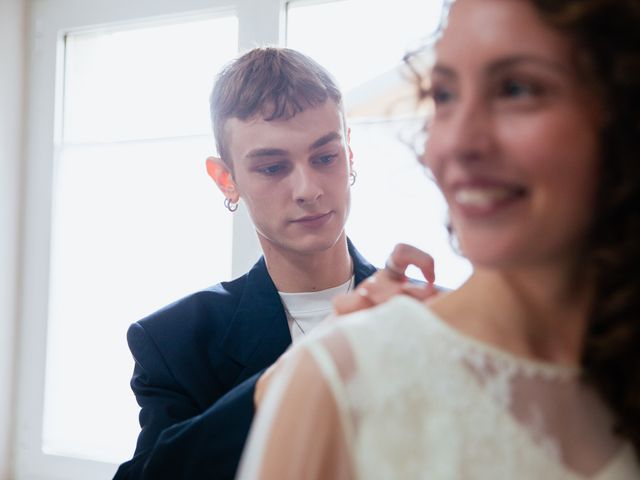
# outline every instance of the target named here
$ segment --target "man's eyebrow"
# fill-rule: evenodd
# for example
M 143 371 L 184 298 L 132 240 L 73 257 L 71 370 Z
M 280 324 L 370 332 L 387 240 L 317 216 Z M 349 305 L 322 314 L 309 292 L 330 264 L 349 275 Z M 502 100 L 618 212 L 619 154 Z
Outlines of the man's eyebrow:
M 250 151 L 245 157 L 248 158 L 254 158 L 276 156 L 285 156 L 289 153 L 284 149 L 272 148 L 259 148 Z
M 245 157 L 250 159 L 262 157 L 285 156 L 289 154 L 288 150 L 277 148 L 258 148 L 250 151 Z M 309 148 L 310 151 L 317 149 L 335 140 L 342 140 L 342 135 L 337 132 L 331 132 L 316 140 Z
M 341 140 L 343 136 L 339 133 L 334 131 L 327 134 L 321 137 L 317 140 L 309 147 L 309 151 L 312 151 L 321 147 L 335 140 Z

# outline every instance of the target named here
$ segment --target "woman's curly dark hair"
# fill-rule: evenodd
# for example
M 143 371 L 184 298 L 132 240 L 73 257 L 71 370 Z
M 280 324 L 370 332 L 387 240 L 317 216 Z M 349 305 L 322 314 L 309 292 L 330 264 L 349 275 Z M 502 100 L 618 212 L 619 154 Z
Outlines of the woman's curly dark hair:
M 640 458 L 640 0 L 531 0 L 545 21 L 554 28 L 566 34 L 575 43 L 578 66 L 601 100 L 605 110 L 606 121 L 602 131 L 600 174 L 587 260 L 593 268 L 596 280 L 595 293 L 582 361 L 586 380 L 591 383 L 605 400 L 616 416 L 616 432 L 631 441 Z
M 615 432 L 629 440 L 640 459 L 640 0 L 529 0 L 548 25 L 564 34 L 575 46 L 575 64 L 586 85 L 592 89 L 604 108 L 598 188 L 586 253 L 587 270 L 595 275 L 595 290 L 582 359 L 585 380 L 595 388 L 615 415 Z M 418 101 L 429 99 L 430 93 L 425 68 L 418 65 L 424 49 L 406 55 L 405 61 L 415 85 Z M 444 0 L 443 22 L 455 0 Z M 432 46 L 442 32 L 442 27 L 428 42 L 427 47 Z

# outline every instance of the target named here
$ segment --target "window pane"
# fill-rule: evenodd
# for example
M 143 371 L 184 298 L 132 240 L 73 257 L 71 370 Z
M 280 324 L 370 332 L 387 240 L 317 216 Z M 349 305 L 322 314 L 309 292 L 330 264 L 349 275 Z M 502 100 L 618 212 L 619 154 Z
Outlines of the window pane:
M 400 63 L 405 53 L 421 45 L 427 36 L 437 28 L 440 18 L 441 2 L 437 0 L 400 0 L 377 2 L 366 0 L 346 0 L 314 4 L 299 4 L 290 1 L 287 16 L 287 45 L 309 55 L 335 75 L 343 91 L 347 93 L 361 84 L 389 71 Z
M 214 74 L 203 73 L 203 67 L 214 73 L 237 52 L 236 28 L 221 29 L 223 18 L 208 23 L 228 52 L 223 55 L 209 44 L 203 52 L 200 35 L 191 33 L 183 24 L 124 32 L 130 47 L 127 53 L 121 36 L 87 35 L 79 43 L 67 42 L 67 55 L 75 60 L 74 68 L 66 72 L 67 100 L 74 98 L 80 103 L 67 111 L 66 136 L 55 169 L 51 258 L 50 304 L 48 327 L 43 449 L 48 453 L 118 463 L 130 458 L 136 444 L 138 407 L 128 384 L 134 365 L 125 338 L 128 325 L 181 296 L 213 284 L 231 275 L 232 217 L 222 204 L 223 198 L 206 174 L 204 160 L 213 150 L 213 140 L 209 130 L 207 100 Z M 181 74 L 157 80 L 161 85 L 146 86 L 152 76 L 174 67 L 172 54 L 147 56 L 136 63 L 130 54 L 167 36 L 189 50 L 193 58 L 176 64 Z M 111 84 L 92 71 L 104 51 L 121 52 L 107 59 L 112 80 L 125 73 L 133 82 L 122 82 L 103 98 L 93 98 Z M 199 33 L 206 22 L 191 23 Z M 128 138 L 115 144 L 94 142 Z M 203 130 L 207 135 L 182 136 Z M 68 144 L 70 139 L 90 143 Z M 118 48 L 108 46 L 111 38 Z M 81 66 L 81 57 L 90 64 Z M 78 95 L 70 86 L 79 86 Z
M 229 277 L 231 270 L 231 215 L 223 208 L 220 196 L 204 172 L 203 160 L 210 147 L 209 138 L 186 141 L 75 148 L 64 153 L 57 173 L 52 255 L 51 298 L 48 331 L 47 372 L 44 447 L 46 452 L 111 461 L 122 461 L 132 454 L 137 432 L 137 406 L 127 383 L 132 371 L 132 360 L 126 345 L 125 335 L 128 325 L 160 307 L 186 294 Z
M 407 145 L 409 139 L 420 127 L 419 120 L 380 119 L 387 111 L 380 111 L 381 96 L 404 96 L 393 91 L 404 87 L 398 69 L 404 54 L 422 45 L 438 26 L 442 7 L 440 1 L 402 0 L 391 2 L 371 2 L 363 0 L 346 0 L 335 2 L 304 4 L 290 3 L 288 11 L 287 38 L 288 46 L 303 51 L 329 69 L 336 77 L 345 92 L 345 104 L 358 115 L 347 120 L 351 128 L 351 142 L 358 179 L 352 190 L 353 204 L 346 230 L 364 255 L 375 264 L 382 265 L 396 242 L 410 243 L 428 251 L 436 260 L 437 284 L 452 288 L 459 286 L 471 272 L 470 264 L 452 250 L 446 228 L 446 206 L 437 187 L 417 161 L 415 153 Z
M 237 17 L 222 17 L 184 23 L 120 31 L 85 33 L 68 35 L 66 39 L 65 72 L 64 143 L 121 141 L 135 139 L 210 134 L 208 99 L 214 76 L 223 64 L 237 54 Z
M 417 161 L 414 151 L 408 145 L 407 136 L 419 127 L 414 123 L 398 122 L 394 125 L 386 124 L 359 124 L 352 127 L 351 144 L 354 154 L 355 167 L 358 174 L 357 182 L 352 188 L 352 208 L 346 231 L 364 255 L 376 265 L 383 265 L 394 245 L 400 241 L 420 247 L 431 254 L 436 260 L 436 276 L 438 284 L 452 288 L 458 286 L 470 273 L 470 266 L 468 262 L 452 251 L 446 226 L 446 205 L 442 196 L 428 172 Z M 421 277 L 417 270 L 410 273 L 417 278 Z

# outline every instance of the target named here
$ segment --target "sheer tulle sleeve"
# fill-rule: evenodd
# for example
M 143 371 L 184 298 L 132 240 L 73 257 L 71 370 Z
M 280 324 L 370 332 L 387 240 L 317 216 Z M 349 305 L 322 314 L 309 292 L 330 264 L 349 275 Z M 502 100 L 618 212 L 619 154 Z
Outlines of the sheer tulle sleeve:
M 272 381 L 257 415 L 242 459 L 238 478 L 242 480 L 269 479 L 277 480 L 326 479 L 346 480 L 354 478 L 351 450 L 351 423 L 347 417 L 345 379 L 353 371 L 353 360 L 345 337 L 339 332 L 333 332 L 327 337 L 311 339 L 296 346 Z
M 630 445 L 613 434 L 611 414 L 595 392 L 582 381 L 579 369 L 520 357 L 457 331 L 412 298 L 398 297 L 385 304 L 338 320 L 327 330 L 315 332 L 296 346 L 275 376 L 256 419 L 241 468 L 240 479 L 304 480 L 347 479 L 530 479 L 640 479 L 640 468 Z

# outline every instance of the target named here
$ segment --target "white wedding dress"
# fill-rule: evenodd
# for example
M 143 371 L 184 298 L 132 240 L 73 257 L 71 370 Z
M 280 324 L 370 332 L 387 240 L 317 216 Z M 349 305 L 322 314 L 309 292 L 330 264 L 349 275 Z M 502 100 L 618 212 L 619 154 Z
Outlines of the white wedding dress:
M 402 295 L 374 309 L 340 318 L 301 342 L 285 360 L 282 370 L 277 374 L 255 420 L 238 478 L 244 479 L 403 479 L 615 480 L 640 479 L 640 467 L 631 445 L 611 433 L 612 417 L 594 393 L 580 381 L 579 370 L 521 358 L 467 336 L 445 323 L 420 303 Z

